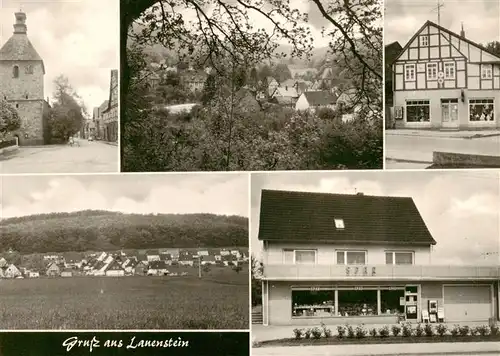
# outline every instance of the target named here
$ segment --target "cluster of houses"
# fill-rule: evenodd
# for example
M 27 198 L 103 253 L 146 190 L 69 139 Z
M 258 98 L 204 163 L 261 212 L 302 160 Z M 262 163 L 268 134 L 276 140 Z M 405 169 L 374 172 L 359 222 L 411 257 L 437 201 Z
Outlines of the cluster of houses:
M 212 68 L 207 67 L 202 70 L 196 69 L 191 65 L 189 65 L 185 68 L 181 66 L 167 66 L 165 61 L 158 63 L 151 63 L 150 68 L 141 75 L 147 79 L 150 90 L 158 87 L 162 81 L 168 74 L 173 73 L 178 74 L 183 86 L 192 93 L 202 91 L 204 87 L 207 78 Z
M 179 275 L 183 276 L 188 274 L 188 269 L 184 268 L 180 271 L 179 267 L 196 267 L 210 265 L 224 267 L 233 267 L 248 264 L 248 252 L 240 249 L 201 249 L 196 251 L 179 249 L 164 249 L 160 250 L 150 250 L 143 254 L 119 252 L 115 253 L 102 252 L 89 254 L 82 258 L 69 259 L 62 255 L 47 255 L 43 257 L 46 266 L 45 270 L 32 270 L 10 264 L 3 258 L 0 259 L 0 278 L 37 278 L 41 276 L 54 277 L 95 276 L 131 276 L 135 275 L 146 276 L 175 276 Z
M 302 79 L 288 79 L 281 82 L 271 76 L 259 81 L 256 85 L 247 85 L 244 89 L 253 97 L 253 101 L 262 103 L 269 102 L 297 110 L 315 110 L 324 108 L 336 109 L 341 105 L 349 110 L 342 116 L 343 121 L 349 121 L 357 109 L 354 104 L 356 94 L 355 90 L 347 88 L 341 80 L 334 77 L 331 63 L 327 61 L 327 64 L 320 74 L 315 82 Z M 182 69 L 177 66 L 168 66 L 164 63 L 151 63 L 149 72 L 147 76 L 150 88 L 154 89 L 159 85 L 165 75 L 172 72 L 177 73 L 183 86 L 193 93 L 202 91 L 211 68 L 207 67 L 202 70 L 197 70 L 192 65 Z

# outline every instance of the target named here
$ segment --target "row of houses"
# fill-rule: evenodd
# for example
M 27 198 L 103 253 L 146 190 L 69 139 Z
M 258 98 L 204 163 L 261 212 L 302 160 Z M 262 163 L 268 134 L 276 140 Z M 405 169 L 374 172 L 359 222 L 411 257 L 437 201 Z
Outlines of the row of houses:
M 144 254 L 138 255 L 123 252 L 113 253 L 102 252 L 90 254 L 82 258 L 68 259 L 61 255 L 47 255 L 43 257 L 46 266 L 44 270 L 31 270 L 10 264 L 4 259 L 0 259 L 0 278 L 36 278 L 44 275 L 51 277 L 96 276 L 120 276 L 143 275 L 178 275 L 179 273 L 168 270 L 175 270 L 179 267 L 192 267 L 210 265 L 217 265 L 223 267 L 232 267 L 248 263 L 248 252 L 236 249 L 204 250 L 193 251 L 176 249 L 167 249 L 160 251 L 148 251 Z M 185 271 L 179 275 L 187 275 Z

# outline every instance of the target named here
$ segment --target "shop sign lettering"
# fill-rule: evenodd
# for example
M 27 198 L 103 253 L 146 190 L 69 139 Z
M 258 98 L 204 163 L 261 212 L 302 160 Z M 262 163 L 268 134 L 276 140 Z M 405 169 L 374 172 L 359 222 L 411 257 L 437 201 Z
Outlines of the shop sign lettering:
M 371 267 L 371 269 L 365 266 L 366 267 L 346 267 L 346 276 L 376 276 L 376 267 Z

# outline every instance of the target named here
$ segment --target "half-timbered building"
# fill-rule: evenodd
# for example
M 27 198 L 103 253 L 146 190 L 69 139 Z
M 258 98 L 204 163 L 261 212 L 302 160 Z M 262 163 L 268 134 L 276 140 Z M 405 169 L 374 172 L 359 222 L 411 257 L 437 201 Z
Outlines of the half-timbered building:
M 480 128 L 500 128 L 498 117 L 500 109 L 500 57 L 489 51 L 479 44 L 467 39 L 463 27 L 459 35 L 428 20 L 410 40 L 392 64 L 393 73 L 394 113 L 397 128 L 473 129 Z

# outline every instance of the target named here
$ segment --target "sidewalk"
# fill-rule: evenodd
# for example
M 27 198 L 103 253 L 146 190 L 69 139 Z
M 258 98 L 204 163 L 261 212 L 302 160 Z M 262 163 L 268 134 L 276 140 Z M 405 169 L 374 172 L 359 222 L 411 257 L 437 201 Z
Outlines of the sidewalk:
M 411 136 L 426 137 L 445 138 L 468 139 L 475 139 L 489 137 L 500 136 L 500 130 L 485 130 L 449 131 L 431 130 L 409 129 L 391 129 L 385 131 L 386 135 L 393 136 Z
M 472 342 L 468 343 L 459 342 L 455 343 L 423 343 L 401 344 L 382 344 L 360 345 L 336 345 L 277 347 L 252 348 L 252 355 L 265 356 L 301 356 L 305 355 L 310 356 L 370 356 L 393 355 L 417 356 L 418 355 L 478 355 L 482 354 L 495 355 L 500 355 L 500 342 Z

